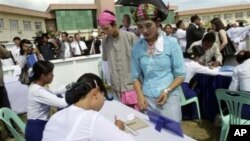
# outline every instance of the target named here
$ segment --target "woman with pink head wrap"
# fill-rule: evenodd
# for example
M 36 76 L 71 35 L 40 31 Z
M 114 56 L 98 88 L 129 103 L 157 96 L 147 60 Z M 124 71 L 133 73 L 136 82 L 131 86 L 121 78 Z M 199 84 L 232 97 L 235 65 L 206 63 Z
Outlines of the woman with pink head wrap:
M 103 31 L 108 35 L 103 39 L 102 44 L 103 49 L 102 56 L 103 61 L 107 61 L 109 65 L 109 68 L 111 77 L 111 85 L 112 87 L 116 92 L 121 101 L 125 104 L 134 108 L 136 108 L 137 100 L 136 94 L 134 90 L 133 83 L 131 79 L 130 64 L 131 53 L 131 49 L 137 40 L 137 38 L 135 34 L 130 32 L 124 31 L 118 29 L 116 23 L 116 18 L 114 13 L 110 11 L 106 10 L 105 11 L 101 13 L 98 17 L 98 23 Z M 130 99 L 129 101 L 127 100 Z

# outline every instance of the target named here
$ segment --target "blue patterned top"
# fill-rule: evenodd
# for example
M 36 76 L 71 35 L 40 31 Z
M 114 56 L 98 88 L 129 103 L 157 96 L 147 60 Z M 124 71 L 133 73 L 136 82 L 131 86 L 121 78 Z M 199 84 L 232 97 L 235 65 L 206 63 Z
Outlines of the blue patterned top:
M 169 86 L 173 81 L 177 77 L 185 77 L 185 69 L 183 55 L 181 48 L 177 42 L 176 38 L 160 35 L 159 36 L 155 44 L 156 47 L 154 55 L 150 56 L 147 52 L 148 45 L 144 38 L 143 38 L 136 43 L 133 48 L 132 51 L 131 68 L 132 80 L 141 80 L 143 94 L 149 97 L 159 97 L 161 91 Z M 175 89 L 169 94 L 174 95 L 179 94 L 179 89 Z M 163 41 L 157 41 L 161 39 Z

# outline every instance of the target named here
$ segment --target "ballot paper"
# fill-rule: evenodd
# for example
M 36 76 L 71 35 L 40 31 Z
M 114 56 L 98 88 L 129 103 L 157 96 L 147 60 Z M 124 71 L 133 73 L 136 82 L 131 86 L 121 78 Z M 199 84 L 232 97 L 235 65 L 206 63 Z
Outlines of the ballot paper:
M 127 121 L 125 122 L 125 126 L 126 126 L 131 129 L 135 131 L 143 128 L 149 127 L 149 124 L 147 123 L 142 119 L 135 116 L 136 117 L 132 120 Z M 129 130 L 125 129 L 126 132 L 129 132 Z

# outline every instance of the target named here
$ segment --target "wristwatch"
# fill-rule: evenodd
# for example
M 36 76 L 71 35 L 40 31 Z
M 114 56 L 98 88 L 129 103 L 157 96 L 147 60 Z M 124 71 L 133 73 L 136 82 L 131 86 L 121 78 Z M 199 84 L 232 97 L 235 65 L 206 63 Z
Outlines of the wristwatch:
M 163 89 L 163 92 L 168 94 L 168 93 L 172 91 L 172 89 L 170 88 L 167 88 Z

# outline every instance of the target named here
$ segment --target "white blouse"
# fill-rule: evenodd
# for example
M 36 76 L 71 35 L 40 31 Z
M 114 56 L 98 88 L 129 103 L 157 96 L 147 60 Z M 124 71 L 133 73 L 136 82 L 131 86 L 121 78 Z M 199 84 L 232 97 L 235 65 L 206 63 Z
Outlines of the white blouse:
M 62 141 L 135 141 L 131 136 L 123 131 L 121 131 L 117 126 L 116 128 L 115 124 L 110 121 L 96 111 L 90 110 L 85 110 L 76 106 L 72 105 L 54 114 L 50 119 L 46 125 L 45 129 L 43 133 L 43 140 L 41 141 L 57 141 L 55 140 Z
M 29 119 L 33 119 L 48 120 L 50 107 L 53 106 L 60 108 L 66 107 L 68 105 L 66 102 L 65 98 L 60 98 L 56 96 L 56 94 L 45 88 L 39 85 L 35 84 L 31 84 L 29 87 L 28 98 L 28 103 L 27 118 Z
M 186 50 L 186 31 L 182 29 L 178 28 L 180 29 L 177 29 L 176 34 L 176 36 L 181 47 L 183 52 L 187 51 Z
M 250 92 L 250 73 L 249 68 L 250 70 L 250 59 L 249 59 L 245 61 L 241 64 L 235 67 L 233 74 L 231 83 L 229 87 L 229 91 L 230 90 L 238 91 L 238 90 L 242 91 L 246 91 Z
M 194 61 L 190 59 L 185 59 L 186 75 L 184 82 L 189 83 L 191 79 L 192 79 L 195 74 L 200 73 L 213 75 L 217 75 L 218 73 L 218 69 L 209 69 L 209 67 L 200 65 L 199 63 Z

